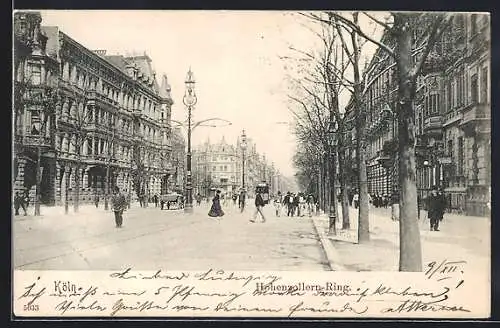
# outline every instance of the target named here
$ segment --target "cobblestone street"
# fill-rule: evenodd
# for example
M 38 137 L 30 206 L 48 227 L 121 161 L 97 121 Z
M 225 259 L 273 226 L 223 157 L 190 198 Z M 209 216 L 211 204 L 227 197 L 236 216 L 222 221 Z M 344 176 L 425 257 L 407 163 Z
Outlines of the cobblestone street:
M 220 220 L 210 219 L 206 215 L 208 208 L 206 204 L 196 208 L 193 215 L 187 215 L 181 210 L 162 210 L 153 207 L 145 208 L 134 207 L 124 213 L 124 224 L 122 229 L 115 228 L 112 212 L 87 206 L 83 206 L 78 214 L 63 215 L 61 208 L 42 208 L 43 217 L 15 217 L 14 222 L 14 268 L 19 269 L 64 270 L 109 270 L 132 267 L 136 269 L 151 270 L 159 268 L 173 270 L 200 270 L 208 268 L 219 268 L 235 270 L 328 270 L 328 264 L 310 218 L 276 218 L 270 207 L 266 205 L 265 212 L 268 217 L 267 223 L 249 223 L 253 210 L 250 205 L 243 214 L 231 204 L 224 208 L 227 214 Z

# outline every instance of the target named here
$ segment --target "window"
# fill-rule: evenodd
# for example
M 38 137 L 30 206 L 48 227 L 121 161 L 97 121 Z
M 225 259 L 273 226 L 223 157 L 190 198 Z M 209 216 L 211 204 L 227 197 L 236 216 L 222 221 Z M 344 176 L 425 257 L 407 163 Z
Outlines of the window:
M 439 94 L 437 93 L 432 93 L 426 97 L 426 116 L 428 116 L 433 115 L 439 113 Z
M 419 112 L 419 134 L 423 134 L 423 114 L 421 109 Z
M 92 150 L 92 139 L 87 139 L 87 154 L 92 155 L 93 151 Z
M 472 104 L 476 104 L 478 101 L 478 79 L 477 74 L 475 74 L 471 76 L 471 102 Z
M 472 14 L 471 17 L 471 37 L 477 34 L 478 26 L 478 19 L 477 14 Z
M 457 169 L 457 174 L 460 176 L 462 176 L 464 172 L 464 150 L 463 137 L 459 137 L 458 140 L 458 150 Z
M 457 96 L 458 100 L 457 105 L 459 106 L 463 106 L 465 103 L 465 91 L 464 93 L 465 86 L 465 82 L 464 84 L 465 79 L 465 75 L 463 69 L 461 69 L 458 76 L 457 83 Z
M 446 109 L 451 110 L 453 108 L 452 101 L 452 95 L 453 83 L 452 85 L 451 81 L 448 81 L 446 90 L 447 100 L 447 104 L 448 108 Z
M 449 141 L 448 139 L 447 145 L 447 149 L 448 157 L 450 157 L 453 162 L 453 155 L 454 157 L 453 150 L 453 141 L 451 138 Z
M 31 80 L 34 85 L 40 85 L 42 82 L 41 70 L 41 66 L 36 64 L 31 67 Z
M 480 95 L 480 102 L 483 103 L 487 103 L 488 101 L 488 69 L 487 67 L 483 67 L 481 70 L 481 76 Z

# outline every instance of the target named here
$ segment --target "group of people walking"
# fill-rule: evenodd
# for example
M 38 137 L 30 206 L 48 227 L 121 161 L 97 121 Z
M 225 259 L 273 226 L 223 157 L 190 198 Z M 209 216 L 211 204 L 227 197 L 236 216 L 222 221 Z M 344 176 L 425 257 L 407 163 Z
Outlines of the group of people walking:
M 217 190 L 212 200 L 212 205 L 207 215 L 211 218 L 217 218 L 224 217 L 225 213 L 221 205 L 221 191 Z M 255 223 L 258 216 L 260 216 L 260 220 L 263 224 L 266 220 L 263 210 L 265 202 L 260 191 L 256 191 L 255 200 L 255 210 L 250 222 Z M 238 207 L 241 213 L 244 211 L 246 199 L 246 195 L 245 191 L 241 191 L 237 198 L 238 202 Z M 233 196 L 233 205 L 236 201 Z
M 299 192 L 295 194 L 290 192 L 286 192 L 288 193 L 282 197 L 279 191 L 276 197 L 275 196 L 274 202 L 276 210 L 276 216 L 280 217 L 283 207 L 286 211 L 287 216 L 292 217 L 296 215 L 298 217 L 302 217 L 306 215 L 306 213 L 310 217 L 317 212 L 317 205 L 316 198 L 311 194 L 306 195 L 303 193 Z

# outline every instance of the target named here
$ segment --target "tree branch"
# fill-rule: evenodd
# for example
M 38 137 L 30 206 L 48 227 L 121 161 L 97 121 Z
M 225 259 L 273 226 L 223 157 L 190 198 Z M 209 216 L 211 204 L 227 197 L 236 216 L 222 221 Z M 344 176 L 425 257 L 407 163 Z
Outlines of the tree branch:
M 429 54 L 431 50 L 434 46 L 436 41 L 444 30 L 442 29 L 438 32 L 439 28 L 443 23 L 445 16 L 443 15 L 438 15 L 435 20 L 431 27 L 431 30 L 427 39 L 427 41 L 422 53 L 421 57 L 417 63 L 415 67 L 410 74 L 410 76 L 413 80 L 418 75 Z
M 342 22 L 344 27 L 348 28 L 356 33 L 360 36 L 366 39 L 374 44 L 378 46 L 389 54 L 391 57 L 396 58 L 396 55 L 394 51 L 389 47 L 385 44 L 381 42 L 376 40 L 369 36 L 358 26 L 351 21 L 338 14 L 333 13 L 330 15 L 332 15 L 341 22 Z
M 366 12 L 362 12 L 364 15 L 368 17 L 376 23 L 380 25 L 385 29 L 388 31 L 390 31 L 392 28 L 392 26 L 388 25 L 388 24 L 381 21 L 377 19 L 373 16 L 369 14 Z

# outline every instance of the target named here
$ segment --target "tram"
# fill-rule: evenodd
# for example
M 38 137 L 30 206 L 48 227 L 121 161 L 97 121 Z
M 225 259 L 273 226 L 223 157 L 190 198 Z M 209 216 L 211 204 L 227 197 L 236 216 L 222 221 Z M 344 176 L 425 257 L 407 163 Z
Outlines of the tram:
M 263 199 L 265 204 L 269 204 L 270 200 L 270 196 L 269 191 L 270 187 L 268 183 L 264 182 L 257 184 L 256 189 L 255 188 L 256 193 L 259 192 L 261 193 Z

